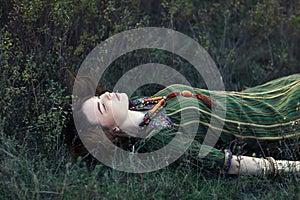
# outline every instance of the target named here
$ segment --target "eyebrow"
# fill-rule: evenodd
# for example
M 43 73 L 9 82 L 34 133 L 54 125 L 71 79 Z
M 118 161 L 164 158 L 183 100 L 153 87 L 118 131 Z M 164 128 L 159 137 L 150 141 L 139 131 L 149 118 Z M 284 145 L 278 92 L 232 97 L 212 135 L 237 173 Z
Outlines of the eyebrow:
M 101 114 L 103 115 L 103 114 L 100 107 L 100 103 L 98 101 L 97 103 L 98 109 Z

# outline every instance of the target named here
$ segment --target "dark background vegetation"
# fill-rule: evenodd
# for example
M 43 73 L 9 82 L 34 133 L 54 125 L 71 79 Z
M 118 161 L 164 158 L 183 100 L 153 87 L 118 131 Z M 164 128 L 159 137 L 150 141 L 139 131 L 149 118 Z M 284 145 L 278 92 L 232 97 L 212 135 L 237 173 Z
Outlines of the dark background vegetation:
M 219 174 L 212 175 L 193 170 L 185 164 L 175 169 L 166 168 L 156 172 L 145 174 L 128 174 L 112 170 L 100 164 L 92 171 L 80 165 L 80 158 L 74 162 L 63 142 L 64 137 L 62 131 L 71 111 L 64 108 L 70 99 L 70 93 L 65 87 L 65 69 L 69 68 L 76 72 L 89 52 L 102 41 L 119 32 L 139 27 L 153 26 L 170 28 L 186 34 L 200 43 L 209 53 L 215 61 L 222 75 L 227 90 L 239 90 L 265 82 L 278 77 L 300 72 L 300 0 L 234 0 L 228 1 L 206 0 L 130 0 L 119 1 L 101 0 L 31 0 L 0 0 L 0 87 L 1 91 L 0 106 L 0 199 L 158 199 L 203 199 L 211 198 L 215 199 L 232 198 L 267 199 L 275 197 L 293 199 L 299 198 L 300 188 L 298 180 L 293 177 L 283 177 L 267 179 L 252 177 L 224 177 Z M 160 52 L 147 50 L 138 55 L 134 52 L 116 62 L 110 67 L 111 73 L 119 76 L 126 71 L 126 67 L 154 61 L 179 67 L 194 86 L 201 86 L 200 79 L 191 72 L 185 61 Z M 106 84 L 112 87 L 114 79 L 108 72 Z

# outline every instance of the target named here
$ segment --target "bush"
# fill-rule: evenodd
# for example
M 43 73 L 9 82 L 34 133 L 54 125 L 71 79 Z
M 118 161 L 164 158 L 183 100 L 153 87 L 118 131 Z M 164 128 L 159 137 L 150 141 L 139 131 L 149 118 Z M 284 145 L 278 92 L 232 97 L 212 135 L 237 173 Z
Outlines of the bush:
M 198 195 L 217 198 L 222 198 L 231 187 L 235 187 L 235 182 L 224 180 L 217 176 L 208 180 L 199 173 L 192 172 L 184 167 L 173 171 L 164 170 L 143 176 L 119 173 L 109 169 L 100 164 L 91 172 L 75 163 L 71 163 L 71 159 L 63 143 L 63 130 L 71 114 L 69 107 L 70 93 L 65 86 L 65 68 L 76 71 L 89 52 L 98 44 L 116 33 L 138 27 L 153 26 L 172 28 L 188 35 L 200 43 L 212 56 L 222 74 L 227 89 L 239 90 L 251 86 L 285 75 L 300 72 L 300 46 L 300 2 L 296 0 L 287 1 L 275 0 L 252 1 L 248 0 L 225 2 L 206 0 L 202 1 L 184 0 L 115 1 L 111 0 L 48 0 L 17 1 L 1 0 L 0 5 L 0 20 L 2 25 L 0 29 L 0 87 L 1 91 L 0 108 L 0 175 L 1 179 L 0 198 L 4 199 L 75 198 L 79 196 L 93 198 L 99 194 L 106 198 L 126 198 L 131 198 L 133 193 L 138 194 L 137 198 L 167 198 L 166 192 L 173 198 L 184 198 L 187 193 L 194 197 Z M 115 84 L 112 75 L 120 76 L 132 67 L 151 61 L 173 66 L 185 75 L 194 86 L 204 87 L 200 77 L 194 74 L 190 65 L 180 58 L 158 50 L 133 51 L 113 63 L 105 81 L 110 89 Z M 293 185 L 293 179 L 284 180 L 279 184 L 263 180 L 262 184 L 251 190 L 247 187 L 251 187 L 260 179 L 252 178 L 235 189 L 245 197 L 248 193 L 261 198 L 260 193 L 267 194 L 271 186 L 275 188 L 271 193 L 276 194 L 276 189 L 282 189 L 281 198 L 286 197 L 288 193 L 299 194 L 299 187 Z M 154 89 L 148 88 L 148 95 L 152 94 Z M 239 197 L 236 193 L 229 197 Z M 266 182 L 267 186 L 262 186 Z

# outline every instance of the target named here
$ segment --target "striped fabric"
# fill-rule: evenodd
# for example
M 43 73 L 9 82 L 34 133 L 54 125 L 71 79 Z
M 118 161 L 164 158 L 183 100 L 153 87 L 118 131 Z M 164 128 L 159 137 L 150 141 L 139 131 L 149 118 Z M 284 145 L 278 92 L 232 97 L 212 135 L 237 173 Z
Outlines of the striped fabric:
M 203 159 L 215 161 L 221 166 L 224 160 L 224 156 L 223 149 L 228 148 L 234 149 L 235 153 L 248 154 L 254 153 L 261 156 L 283 156 L 282 159 L 293 159 L 300 160 L 300 154 L 299 152 L 300 140 L 300 74 L 296 74 L 289 76 L 277 79 L 256 87 L 250 88 L 240 92 L 227 92 L 211 91 L 180 85 L 172 85 L 158 92 L 154 97 L 159 96 L 165 96 L 172 92 L 177 91 L 189 90 L 194 94 L 202 94 L 211 97 L 220 108 L 226 109 L 226 117 L 214 113 L 203 103 L 193 98 L 187 97 L 178 97 L 168 100 L 165 111 L 174 124 L 174 129 L 165 130 L 149 130 L 149 137 L 144 140 L 140 144 L 140 149 L 146 148 L 149 151 L 157 150 L 168 144 L 172 143 L 172 149 L 176 152 L 176 147 L 181 145 L 189 147 L 188 152 L 188 157 L 198 160 L 200 159 L 198 153 L 202 145 L 210 153 Z M 212 130 L 211 135 L 215 133 L 218 138 L 217 131 L 221 133 L 218 143 L 214 147 L 204 146 L 202 144 L 207 132 L 208 127 Z M 175 138 L 176 134 L 182 134 L 194 140 L 191 145 L 187 145 L 187 141 Z M 224 121 L 224 127 L 210 125 L 211 117 L 215 118 L 218 121 Z M 291 152 L 285 154 L 277 152 Z

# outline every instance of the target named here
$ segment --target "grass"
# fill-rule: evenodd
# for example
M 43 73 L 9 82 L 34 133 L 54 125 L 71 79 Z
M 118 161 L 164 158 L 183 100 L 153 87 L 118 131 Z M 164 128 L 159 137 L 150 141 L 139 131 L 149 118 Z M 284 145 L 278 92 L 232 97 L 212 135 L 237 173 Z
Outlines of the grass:
M 57 152 L 50 152 L 48 156 L 40 153 L 38 149 L 17 148 L 16 141 L 12 138 L 6 138 L 2 133 L 1 138 L 0 155 L 1 159 L 0 166 L 0 199 L 107 199 L 300 199 L 300 187 L 299 180 L 295 177 L 280 177 L 267 179 L 258 177 L 240 176 L 225 177 L 218 173 L 204 172 L 192 170 L 188 164 L 183 164 L 176 167 L 172 166 L 154 172 L 142 174 L 133 174 L 116 171 L 109 168 L 99 163 L 94 170 L 89 171 L 80 161 L 74 164 L 63 145 Z

